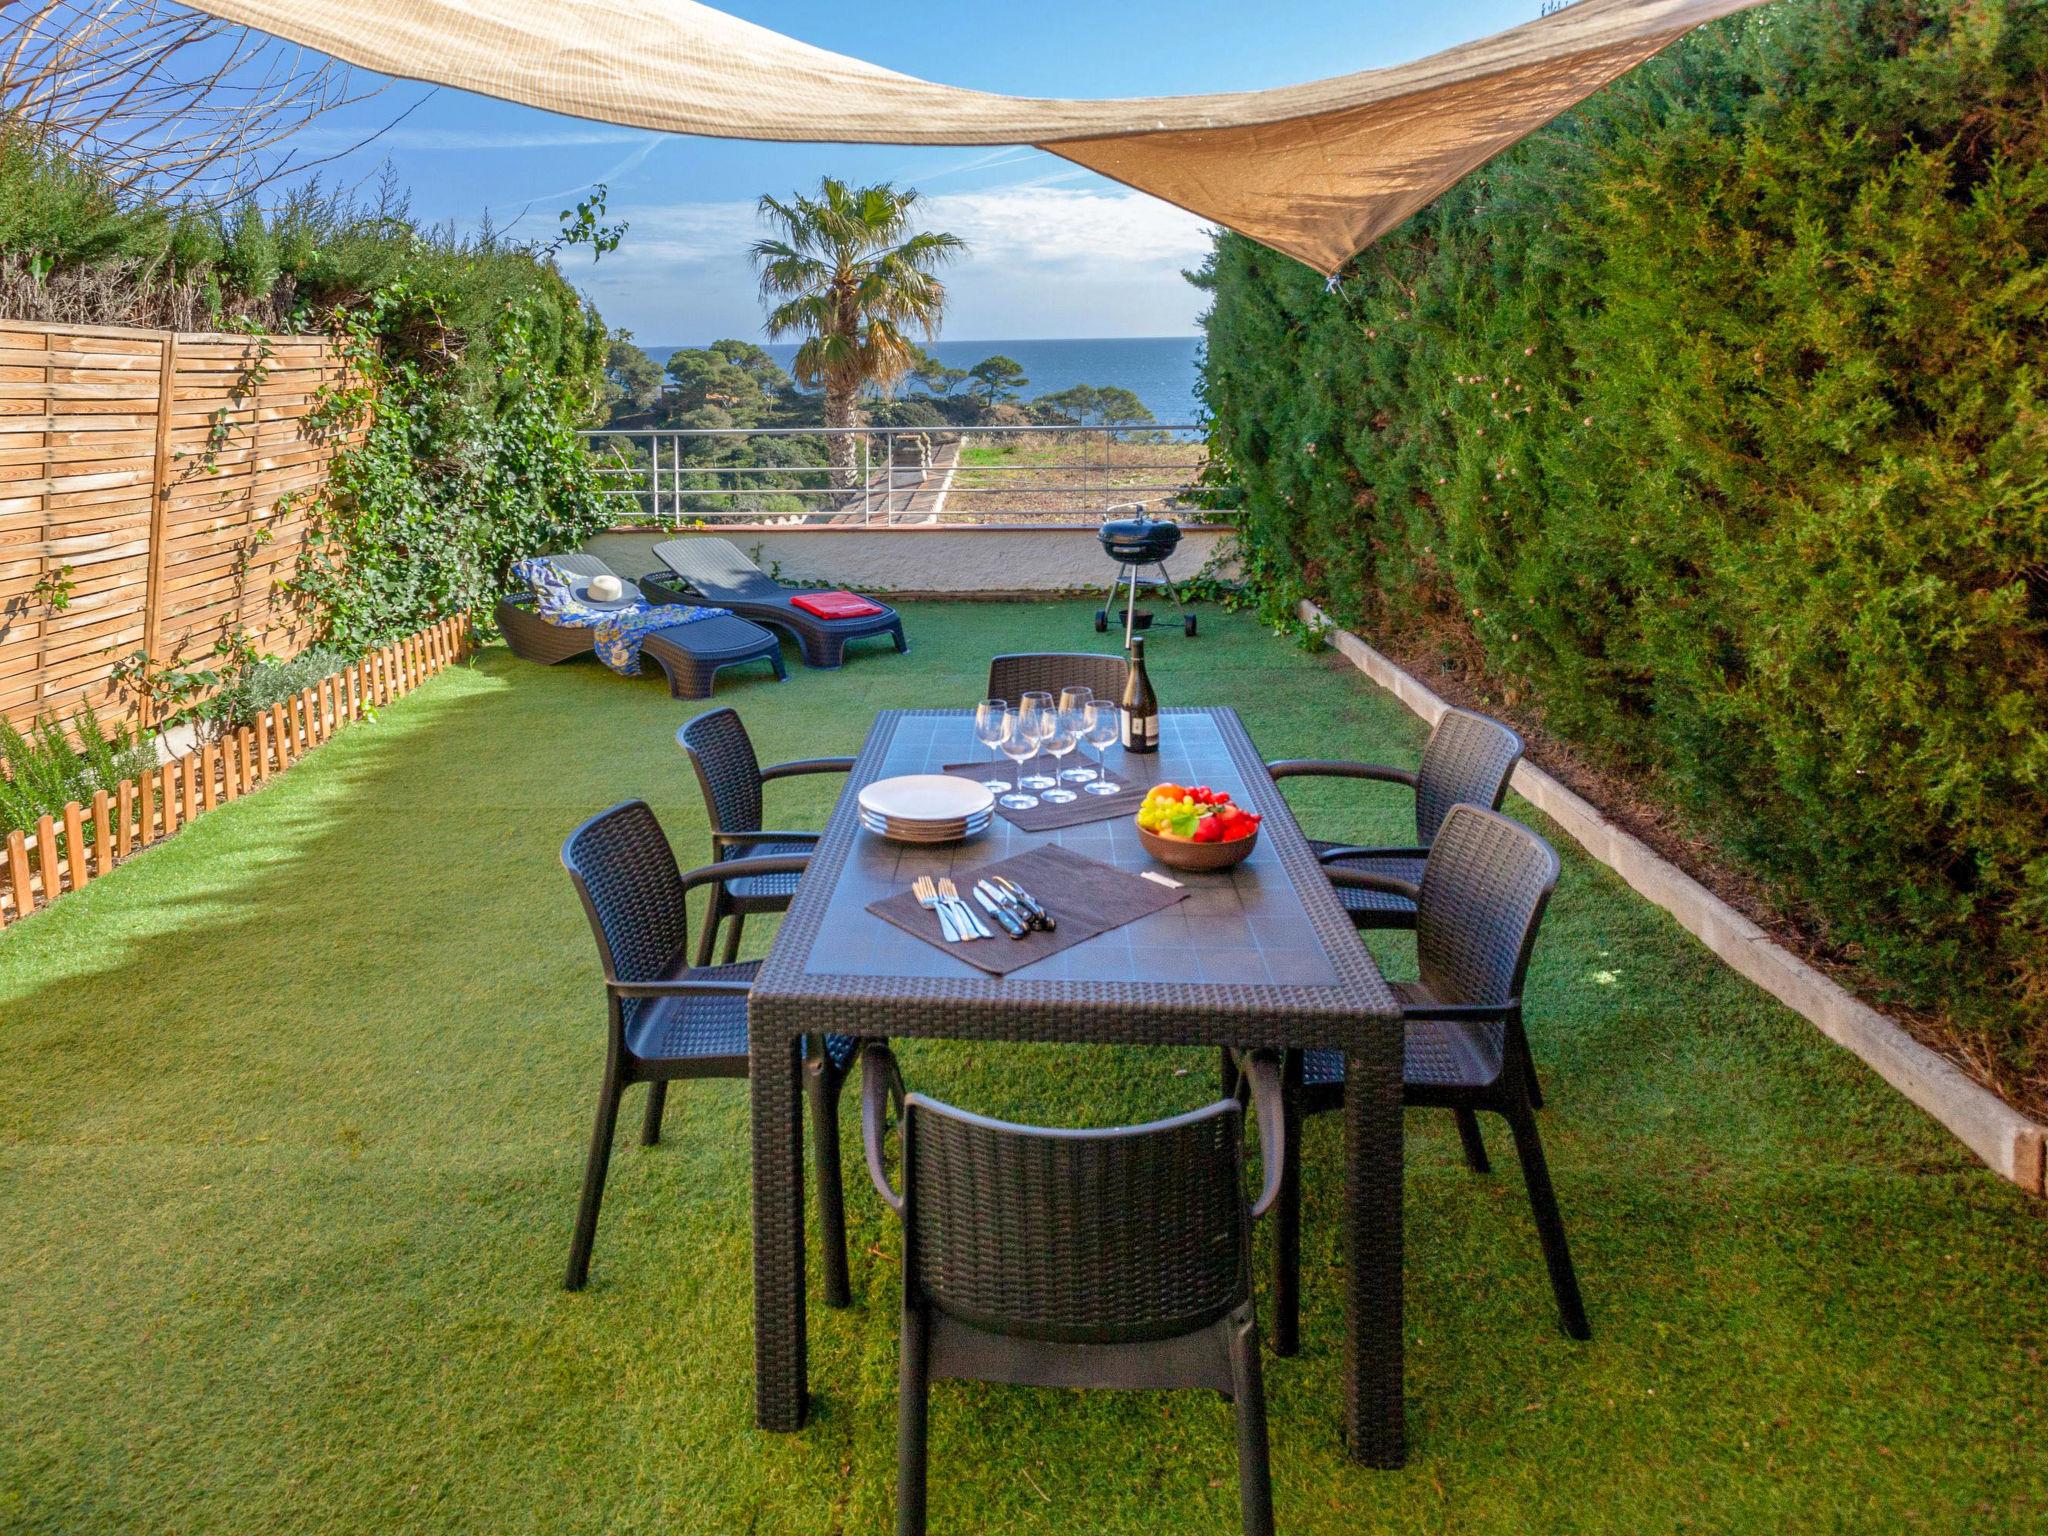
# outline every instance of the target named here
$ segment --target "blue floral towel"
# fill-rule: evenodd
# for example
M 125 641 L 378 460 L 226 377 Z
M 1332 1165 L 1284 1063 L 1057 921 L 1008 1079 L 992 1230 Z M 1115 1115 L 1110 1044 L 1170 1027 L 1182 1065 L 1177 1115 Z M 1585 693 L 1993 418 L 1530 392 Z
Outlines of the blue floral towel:
M 641 646 L 646 635 L 708 618 L 730 615 L 730 609 L 684 605 L 651 605 L 643 602 L 621 609 L 596 609 L 578 600 L 563 573 L 543 557 L 517 561 L 512 571 L 532 588 L 538 615 L 549 623 L 564 627 L 594 629 L 596 654 L 607 666 L 624 676 L 638 675 L 641 669 Z

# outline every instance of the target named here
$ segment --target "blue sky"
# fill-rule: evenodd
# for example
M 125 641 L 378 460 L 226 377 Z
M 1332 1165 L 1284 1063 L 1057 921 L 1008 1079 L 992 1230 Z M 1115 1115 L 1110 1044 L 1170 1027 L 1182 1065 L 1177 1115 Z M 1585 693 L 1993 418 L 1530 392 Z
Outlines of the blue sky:
M 950 272 L 949 339 L 1190 334 L 1202 298 L 1179 277 L 1208 247 L 1205 226 L 1192 216 L 1032 149 L 763 144 L 666 136 L 572 119 L 450 90 L 394 81 L 383 92 L 305 129 L 306 149 L 328 154 L 395 120 L 375 141 L 321 169 L 328 181 L 366 181 L 388 159 L 421 217 L 472 228 L 487 213 L 501 227 L 546 238 L 559 213 L 600 181 L 610 184 L 610 216 L 632 225 L 621 249 L 593 269 L 579 253 L 569 267 L 609 320 L 650 346 L 758 336 L 760 310 L 744 249 L 756 233 L 755 198 L 814 185 L 821 175 L 914 184 L 928 195 L 930 223 L 966 237 L 972 249 Z M 1539 0 L 1469 0 L 1427 7 L 1400 0 L 1286 0 L 1263 7 L 1232 0 L 1041 0 L 1033 6 L 910 0 L 870 6 L 812 0 L 735 0 L 722 8 L 813 43 L 923 77 L 994 91 L 1044 95 L 1113 96 L 1256 88 L 1399 62 L 1536 18 Z

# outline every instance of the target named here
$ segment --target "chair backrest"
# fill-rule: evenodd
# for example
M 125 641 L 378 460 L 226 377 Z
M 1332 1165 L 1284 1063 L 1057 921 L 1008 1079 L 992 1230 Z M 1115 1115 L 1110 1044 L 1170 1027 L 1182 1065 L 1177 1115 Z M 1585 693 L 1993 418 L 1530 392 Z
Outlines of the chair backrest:
M 665 541 L 654 546 L 652 554 L 699 593 L 708 598 L 730 597 L 772 600 L 782 595 L 783 589 L 728 540 L 700 535 Z
M 903 1154 L 906 1283 L 932 1306 L 983 1330 L 1014 1337 L 1064 1342 L 1109 1343 L 1176 1337 L 1224 1317 L 1249 1295 L 1249 1220 L 1241 1183 L 1241 1109 L 1233 1099 L 1151 1125 L 1107 1130 L 1053 1130 L 995 1122 L 913 1094 L 904 1105 Z
M 1514 767 L 1524 753 L 1524 743 L 1516 732 L 1489 718 L 1464 709 L 1448 709 L 1431 732 L 1418 770 L 1415 801 L 1418 846 L 1430 846 L 1451 806 L 1464 803 L 1497 810 L 1502 802 Z
M 604 962 L 611 975 L 629 982 L 671 977 L 688 956 L 688 930 L 685 887 L 669 843 L 652 810 L 642 801 L 632 800 L 597 814 L 570 833 L 560 854 L 583 903 Z M 629 1022 L 638 1000 L 627 1000 L 622 1009 Z
M 1433 842 L 1420 885 L 1416 919 L 1416 940 L 1420 979 L 1435 997 L 1446 1003 L 1500 1005 L 1520 997 L 1529 961 L 1547 902 L 1559 876 L 1559 861 L 1550 846 L 1531 829 L 1494 811 L 1467 803 L 1452 807 Z
M 617 574 L 601 559 L 592 555 L 580 553 L 563 553 L 546 556 L 547 560 L 559 570 L 568 575 L 582 577 L 587 581 L 591 577 Z
M 721 832 L 759 831 L 763 824 L 763 783 L 759 761 L 743 721 L 732 707 L 721 707 L 697 716 L 678 731 L 677 739 L 693 764 L 714 830 Z
M 1064 687 L 1078 685 L 1089 687 L 1096 697 L 1121 702 L 1129 669 L 1123 656 L 1088 653 L 1020 653 L 994 656 L 989 669 L 986 698 L 1002 699 L 1014 706 L 1024 692 L 1043 691 L 1057 695 Z

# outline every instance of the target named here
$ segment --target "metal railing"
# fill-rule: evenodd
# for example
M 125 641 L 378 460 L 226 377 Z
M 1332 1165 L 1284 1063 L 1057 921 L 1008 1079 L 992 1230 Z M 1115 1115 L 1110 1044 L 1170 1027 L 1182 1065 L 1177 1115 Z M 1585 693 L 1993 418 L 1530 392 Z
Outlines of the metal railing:
M 1146 425 L 592 430 L 584 433 L 609 473 L 608 495 L 619 500 L 619 521 L 678 527 L 692 522 L 733 521 L 865 525 L 1016 522 L 1096 524 L 1110 508 L 1141 501 L 1157 509 L 1197 510 L 1188 500 L 1206 463 L 1203 429 L 1193 425 Z M 838 466 L 832 463 L 835 438 L 848 445 Z

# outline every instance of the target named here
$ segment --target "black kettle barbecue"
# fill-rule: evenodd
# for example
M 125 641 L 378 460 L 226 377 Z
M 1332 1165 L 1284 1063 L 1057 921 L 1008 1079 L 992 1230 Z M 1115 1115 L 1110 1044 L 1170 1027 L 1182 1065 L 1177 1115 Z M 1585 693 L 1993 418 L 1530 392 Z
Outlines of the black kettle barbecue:
M 1125 644 L 1127 651 L 1135 630 L 1150 627 L 1151 615 L 1135 609 L 1139 585 L 1162 588 L 1181 613 L 1183 633 L 1191 637 L 1197 634 L 1197 617 L 1186 610 L 1164 564 L 1180 543 L 1181 529 L 1173 520 L 1149 517 L 1142 503 L 1131 506 L 1137 516 L 1105 521 L 1098 530 L 1098 539 L 1119 568 L 1103 606 L 1095 614 L 1095 631 L 1106 633 L 1121 590 L 1125 592 L 1126 624 Z M 1146 566 L 1157 572 L 1156 576 L 1140 575 Z

